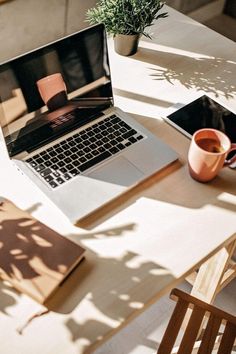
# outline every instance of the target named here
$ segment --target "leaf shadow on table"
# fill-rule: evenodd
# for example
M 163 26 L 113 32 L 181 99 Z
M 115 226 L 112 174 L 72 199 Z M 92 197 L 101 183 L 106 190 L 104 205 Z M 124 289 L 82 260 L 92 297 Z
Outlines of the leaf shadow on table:
M 88 343 L 93 343 L 102 339 L 104 334 L 110 332 L 116 327 L 121 325 L 124 319 L 133 315 L 133 313 L 141 313 L 145 303 L 151 303 L 160 289 L 168 288 L 169 285 L 175 278 L 169 270 L 152 261 L 143 259 L 139 254 L 131 251 L 127 251 L 119 256 L 114 255 L 111 249 L 111 255 L 107 255 L 102 256 L 91 250 L 88 245 L 87 241 L 108 242 L 110 238 L 116 238 L 123 237 L 123 234 L 131 232 L 136 225 L 130 224 L 113 229 L 76 235 L 68 235 L 69 239 L 79 240 L 82 244 L 84 240 L 87 250 L 86 258 L 72 274 L 54 296 L 54 297 L 45 304 L 49 310 L 59 313 L 68 314 L 65 324 L 71 336 L 71 341 L 79 343 L 82 347 L 86 347 Z M 86 315 L 84 320 L 80 315 L 76 315 L 78 304 L 83 314 L 84 305 L 86 309 Z M 100 317 L 101 321 L 94 320 L 94 317 Z M 96 260 L 99 256 L 99 262 Z
M 14 258 L 13 251 L 16 247 L 16 243 L 14 242 L 16 235 L 12 232 L 11 228 L 15 221 L 10 219 L 3 221 L 2 219 L 0 222 L 0 257 L 2 261 L 5 257 L 7 260 L 1 271 L 11 274 L 13 268 L 16 263 Z M 0 305 L 0 312 L 4 313 L 4 314 L 9 316 L 6 308 L 13 306 L 17 303 L 16 297 L 20 294 L 15 290 L 12 287 L 8 282 L 1 280 L 0 283 L 0 296 L 1 300 Z M 30 213 L 36 210 L 40 205 L 38 202 L 26 211 Z M 19 220 L 14 224 L 17 225 Z M 9 227 L 10 223 L 11 225 L 10 230 Z M 2 212 L 1 208 L 0 209 Z
M 7 308 L 15 305 L 16 304 L 16 300 L 15 298 L 17 294 L 11 287 L 7 285 L 2 281 L 0 281 L 0 296 L 1 300 L 0 305 L 0 312 L 4 313 L 5 315 L 9 316 L 8 311 L 7 313 Z
M 141 47 L 136 55 L 132 57 L 135 60 L 147 62 L 147 63 L 158 66 L 157 68 L 151 67 L 149 75 L 155 80 L 165 80 L 172 84 L 177 81 L 183 85 L 186 89 L 194 89 L 198 91 L 203 91 L 206 93 L 213 94 L 216 98 L 220 95 L 225 97 L 226 99 L 233 98 L 236 93 L 235 77 L 236 69 L 236 62 L 218 57 L 210 57 L 198 55 L 198 57 L 193 57 L 182 54 L 171 53 L 171 47 L 169 52 L 163 52 L 156 50 L 149 49 Z

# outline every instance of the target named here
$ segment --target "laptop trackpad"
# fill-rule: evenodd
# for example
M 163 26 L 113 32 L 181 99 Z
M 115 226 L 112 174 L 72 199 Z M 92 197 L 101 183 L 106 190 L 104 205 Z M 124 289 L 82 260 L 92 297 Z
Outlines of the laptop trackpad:
M 111 161 L 87 175 L 88 177 L 100 180 L 106 182 L 116 184 L 123 186 L 130 186 L 141 180 L 144 175 L 140 170 L 138 170 L 130 161 L 123 157 L 118 157 Z

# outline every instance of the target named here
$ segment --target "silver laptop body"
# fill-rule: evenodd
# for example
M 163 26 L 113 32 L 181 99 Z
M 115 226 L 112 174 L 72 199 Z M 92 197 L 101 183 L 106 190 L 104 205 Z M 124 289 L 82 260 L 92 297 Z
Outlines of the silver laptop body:
M 0 65 L 0 93 L 2 110 L 4 115 L 1 119 L 1 126 L 10 158 L 64 213 L 75 224 L 119 195 L 173 162 L 178 158 L 173 150 L 125 113 L 118 108 L 114 107 L 105 32 L 103 25 L 97 25 L 57 41 Z M 38 80 L 46 78 L 46 89 L 41 89 Z M 10 110 L 8 103 L 14 97 L 16 102 L 14 110 Z M 65 85 L 65 91 L 61 92 L 62 81 Z M 44 95 L 50 95 L 46 103 Z

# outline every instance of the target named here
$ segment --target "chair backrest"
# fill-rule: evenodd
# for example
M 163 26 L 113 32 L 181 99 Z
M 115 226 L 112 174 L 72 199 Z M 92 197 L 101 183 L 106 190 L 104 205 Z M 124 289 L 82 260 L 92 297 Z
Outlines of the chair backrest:
M 178 348 L 173 352 L 180 354 L 190 354 L 194 351 L 195 344 L 198 348 L 197 354 L 211 354 L 217 341 L 218 346 L 218 350 L 217 354 L 231 354 L 236 336 L 236 317 L 212 305 L 206 303 L 178 289 L 173 289 L 170 296 L 173 299 L 177 302 L 162 340 L 158 349 L 157 354 L 172 354 L 175 343 L 188 308 L 191 308 L 192 310 L 189 320 L 183 334 L 181 342 Z M 205 328 L 201 340 L 196 343 L 203 321 L 207 322 L 203 324 Z M 220 330 L 221 334 L 219 337 L 219 331 Z

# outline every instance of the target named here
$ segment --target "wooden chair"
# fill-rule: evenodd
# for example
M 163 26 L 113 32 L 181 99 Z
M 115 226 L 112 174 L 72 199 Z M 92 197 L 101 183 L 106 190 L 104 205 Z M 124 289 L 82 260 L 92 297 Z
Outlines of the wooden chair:
M 177 302 L 174 310 L 162 340 L 157 352 L 157 354 L 171 354 L 169 353 L 188 354 L 194 353 L 201 354 L 211 354 L 214 349 L 218 348 L 217 354 L 231 354 L 233 348 L 236 336 L 236 317 L 212 305 L 206 303 L 178 289 L 173 289 L 170 296 L 173 299 Z M 182 323 L 187 312 L 188 311 L 192 311 L 187 325 L 184 331 L 179 347 L 174 347 L 176 339 L 180 332 Z M 205 328 L 202 330 L 203 322 Z

